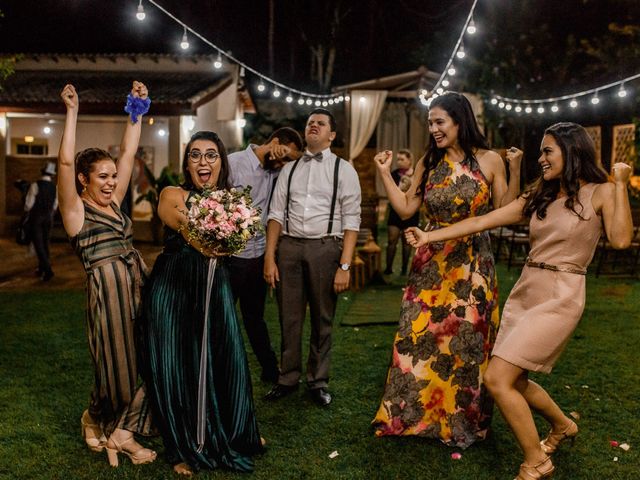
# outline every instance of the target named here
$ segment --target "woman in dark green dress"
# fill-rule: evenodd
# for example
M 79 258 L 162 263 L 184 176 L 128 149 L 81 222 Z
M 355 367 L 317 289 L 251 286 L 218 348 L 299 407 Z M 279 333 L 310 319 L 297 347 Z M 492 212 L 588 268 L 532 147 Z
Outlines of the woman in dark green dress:
M 226 151 L 218 136 L 212 132 L 199 132 L 193 135 L 185 150 L 182 167 L 186 182 L 180 187 L 168 187 L 161 192 L 158 213 L 166 227 L 165 249 L 156 261 L 144 294 L 143 307 L 144 316 L 141 351 L 147 387 L 154 411 L 154 421 L 162 433 L 167 459 L 178 473 L 189 475 L 200 469 L 226 468 L 241 471 L 250 471 L 254 468 L 251 456 L 262 450 L 254 409 L 251 382 L 243 342 L 237 321 L 225 257 L 218 257 L 211 293 L 210 308 L 205 312 L 209 265 L 213 253 L 183 235 L 179 228 L 186 223 L 187 206 L 193 194 L 206 186 L 227 188 L 228 166 Z M 198 387 L 204 387 L 204 403 L 198 408 Z M 200 362 L 202 351 L 206 359 L 204 376 L 200 378 Z M 198 415 L 205 430 L 198 435 Z M 208 329 L 203 328 L 205 315 L 208 316 Z

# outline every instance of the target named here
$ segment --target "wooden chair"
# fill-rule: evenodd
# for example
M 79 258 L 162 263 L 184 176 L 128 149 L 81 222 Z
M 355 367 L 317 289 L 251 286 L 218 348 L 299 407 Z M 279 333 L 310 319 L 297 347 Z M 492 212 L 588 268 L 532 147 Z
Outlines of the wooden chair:
M 353 260 L 351 268 L 352 271 L 351 276 L 351 286 L 355 291 L 360 290 L 364 288 L 365 282 L 365 263 L 363 259 L 356 253 Z
M 381 248 L 376 243 L 372 235 L 370 235 L 366 242 L 358 251 L 358 253 L 362 258 L 365 264 L 365 269 L 368 279 L 371 279 L 381 268 Z

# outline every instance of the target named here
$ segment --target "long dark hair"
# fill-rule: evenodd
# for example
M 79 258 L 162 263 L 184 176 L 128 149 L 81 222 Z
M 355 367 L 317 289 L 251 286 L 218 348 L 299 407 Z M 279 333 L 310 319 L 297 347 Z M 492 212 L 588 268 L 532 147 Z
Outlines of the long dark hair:
M 216 133 L 209 131 L 200 131 L 193 134 L 185 148 L 182 164 L 182 170 L 184 177 L 184 183 L 180 186 L 186 190 L 192 190 L 196 189 L 194 182 L 188 169 L 189 163 L 189 154 L 193 143 L 198 140 L 207 140 L 216 144 L 220 158 L 221 166 L 216 185 L 217 189 L 229 188 L 228 182 L 229 172 L 229 164 L 226 150 L 222 142 Z
M 455 92 L 447 92 L 432 100 L 429 109 L 438 107 L 446 111 L 458 127 L 458 141 L 467 158 L 474 158 L 474 150 L 479 149 L 489 149 L 488 143 L 485 137 L 480 130 L 475 117 L 469 100 L 462 94 Z M 417 192 L 418 195 L 422 194 L 430 173 L 442 159 L 446 153 L 446 149 L 441 149 L 437 147 L 434 137 L 430 134 L 429 143 L 423 159 L 425 169 Z
M 567 198 L 564 205 L 581 218 L 584 207 L 579 200 L 578 195 L 581 180 L 588 183 L 604 183 L 608 181 L 607 174 L 597 162 L 594 142 L 581 125 L 569 122 L 561 122 L 548 127 L 543 134 L 552 136 L 560 148 L 564 164 L 561 178 L 547 181 L 541 176 L 528 188 L 525 194 L 526 202 L 523 211 L 526 216 L 530 217 L 535 213 L 539 219 L 545 218 L 548 205 L 556 200 L 561 188 L 566 192 Z M 576 202 L 580 207 L 580 213 L 576 208 Z

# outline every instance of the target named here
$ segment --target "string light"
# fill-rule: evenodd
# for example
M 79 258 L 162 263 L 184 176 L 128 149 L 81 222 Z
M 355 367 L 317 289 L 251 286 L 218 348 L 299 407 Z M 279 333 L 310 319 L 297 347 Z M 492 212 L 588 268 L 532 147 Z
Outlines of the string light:
M 285 99 L 287 103 L 292 103 L 293 99 L 293 98 L 290 93 L 286 96 L 286 98 Z
M 466 33 L 473 35 L 477 30 L 472 17 L 478 0 L 474 0 L 467 17 L 460 32 L 458 39 L 443 71 L 437 81 L 431 93 L 430 98 L 434 98 L 445 79 L 446 75 L 453 76 L 456 74 L 456 70 L 453 64 L 454 58 L 463 59 L 466 55 L 463 45 L 463 38 Z
M 498 102 L 510 102 L 516 104 L 527 104 L 543 106 L 550 105 L 550 109 L 554 114 L 561 110 L 561 102 L 568 102 L 568 106 L 572 109 L 576 109 L 579 105 L 579 98 L 591 95 L 590 103 L 595 106 L 600 104 L 602 100 L 600 93 L 605 90 L 609 90 L 617 86 L 618 88 L 614 95 L 619 98 L 623 98 L 627 96 L 628 92 L 625 87 L 625 83 L 640 79 L 640 73 L 597 87 L 582 91 L 570 94 L 554 97 L 538 99 L 518 99 L 505 97 L 493 94 L 489 102 L 492 106 L 500 103 Z M 525 113 L 531 113 L 526 108 Z
M 145 14 L 143 5 L 142 4 L 142 0 L 139 0 L 139 4 L 137 8 L 136 18 L 140 21 L 142 21 L 146 18 L 146 14 Z
M 272 92 L 273 97 L 278 98 L 280 97 L 281 93 L 277 88 Z
M 617 95 L 621 98 L 626 97 L 627 93 L 627 92 L 624 86 L 624 81 L 622 84 L 621 82 Z
M 300 96 L 299 103 L 301 98 L 303 104 L 312 105 L 314 100 L 327 101 L 332 98 L 335 104 L 340 103 L 339 96 L 339 92 L 328 94 L 320 94 L 310 93 L 297 89 L 291 87 L 277 81 L 261 73 L 235 57 L 230 53 L 226 52 L 199 33 L 187 25 L 166 9 L 160 5 L 156 0 L 148 0 L 149 3 L 154 6 L 164 14 L 178 24 L 183 27 L 184 31 L 180 47 L 185 50 L 189 48 L 189 44 L 187 32 L 200 40 L 205 44 L 217 51 L 220 62 L 220 68 L 222 68 L 222 56 L 226 57 L 227 60 L 236 64 L 240 67 L 240 77 L 245 77 L 245 70 L 250 72 L 258 77 L 260 81 L 257 89 L 261 92 L 267 89 L 265 82 L 273 86 L 274 89 L 289 91 L 291 95 L 295 94 Z M 138 11 L 142 10 L 142 0 L 139 0 L 139 6 Z M 217 66 L 218 60 L 214 61 L 214 67 L 218 68 Z
M 222 60 L 221 54 L 219 51 L 216 59 L 214 63 L 214 68 L 217 69 L 221 69 L 223 65 Z
M 466 30 L 468 34 L 473 35 L 476 33 L 477 29 L 473 20 L 473 18 L 472 18 L 467 26 L 467 28 Z
M 187 50 L 189 47 L 189 43 L 187 35 L 187 30 L 185 25 L 184 30 L 184 31 L 180 45 L 180 46 L 183 50 Z

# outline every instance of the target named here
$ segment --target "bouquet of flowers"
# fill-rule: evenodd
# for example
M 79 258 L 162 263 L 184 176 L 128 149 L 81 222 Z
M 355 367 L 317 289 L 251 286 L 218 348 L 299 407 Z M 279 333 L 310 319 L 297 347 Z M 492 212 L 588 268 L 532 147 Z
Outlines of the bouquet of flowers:
M 250 193 L 252 187 L 248 186 L 241 190 L 233 188 L 229 190 L 219 190 L 205 189 L 199 194 L 193 196 L 186 213 L 188 221 L 183 227 L 187 232 L 187 237 L 219 255 L 229 255 L 237 253 L 244 249 L 249 239 L 259 233 L 264 231 L 260 216 L 260 209 L 252 206 L 252 199 Z

